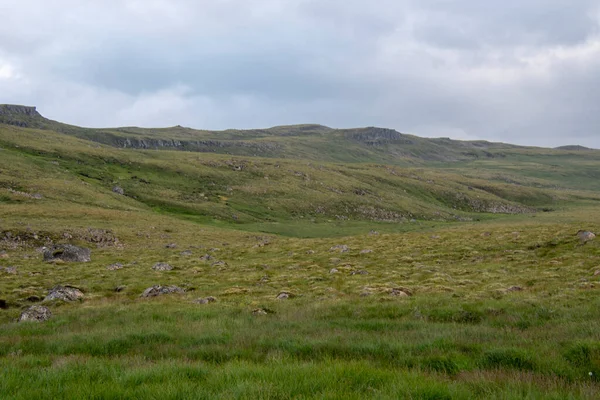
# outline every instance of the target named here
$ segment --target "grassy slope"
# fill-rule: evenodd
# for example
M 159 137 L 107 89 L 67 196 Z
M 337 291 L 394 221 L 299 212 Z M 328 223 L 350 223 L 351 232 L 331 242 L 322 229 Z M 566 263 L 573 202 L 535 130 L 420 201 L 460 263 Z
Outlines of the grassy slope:
M 0 232 L 11 232 L 11 238 L 0 238 L 0 247 L 9 255 L 0 264 L 17 267 L 17 275 L 0 273 L 0 296 L 9 306 L 0 312 L 0 393 L 2 398 L 304 398 L 598 398 L 600 358 L 596 269 L 600 268 L 600 247 L 596 241 L 581 246 L 574 235 L 580 228 L 598 231 L 597 153 L 518 148 L 502 157 L 406 168 L 381 166 L 370 163 L 344 164 L 178 152 L 118 150 L 47 131 L 2 126 L 0 136 Z M 92 263 L 45 265 L 36 249 L 49 239 L 95 247 L 84 240 L 88 228 L 106 229 L 119 238 L 120 245 L 93 249 Z M 17 324 L 13 322 L 32 296 L 42 297 L 55 284 L 73 284 L 85 290 L 85 301 L 75 304 L 50 303 L 54 318 L 46 324 Z M 493 203 L 556 209 L 551 213 L 505 215 L 478 213 L 457 199 L 456 193 Z M 143 301 L 138 295 L 152 284 L 175 284 L 188 288 L 188 293 Z M 370 214 L 345 212 L 365 205 L 403 215 L 396 223 L 374 221 Z M 177 267 L 172 272 L 155 272 L 150 267 L 161 260 Z M 217 303 L 202 307 L 191 300 L 210 295 L 218 298 Z M 390 296 L 389 291 L 400 286 L 414 295 L 406 299 Z M 289 301 L 274 300 L 282 289 L 297 295 Z M 117 261 L 127 265 L 123 270 L 107 271 L 106 266 Z M 258 306 L 275 312 L 265 316 L 251 315 Z M 346 254 L 329 250 L 340 243 L 351 248 Z M 118 183 L 129 196 L 115 195 L 110 189 Z M 206 253 L 213 255 L 213 263 L 199 260 Z M 27 198 L 26 194 L 41 193 L 42 199 Z M 317 206 L 329 207 L 322 213 L 313 212 Z M 177 243 L 177 249 L 166 249 L 167 243 Z M 278 237 L 257 231 L 284 233 Z M 517 284 L 523 291 L 506 291 Z M 382 234 L 367 235 L 372 228 Z M 179 254 L 189 248 L 191 256 Z

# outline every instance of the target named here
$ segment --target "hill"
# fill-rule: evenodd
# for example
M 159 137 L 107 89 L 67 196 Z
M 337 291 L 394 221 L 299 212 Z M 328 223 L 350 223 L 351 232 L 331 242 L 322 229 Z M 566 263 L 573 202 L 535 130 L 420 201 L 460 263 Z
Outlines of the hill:
M 420 138 L 381 128 L 334 129 L 316 125 L 285 126 L 259 130 L 211 132 L 179 127 L 159 129 L 127 128 L 87 129 L 48 120 L 31 107 L 0 105 L 0 398 L 274 398 L 388 399 L 555 398 L 595 399 L 600 396 L 599 296 L 600 278 L 600 246 L 591 233 L 600 231 L 600 152 L 592 150 L 531 148 L 501 144 Z M 76 262 L 61 259 L 67 245 L 90 249 L 90 261 Z M 23 313 L 42 309 L 46 322 L 16 322 Z

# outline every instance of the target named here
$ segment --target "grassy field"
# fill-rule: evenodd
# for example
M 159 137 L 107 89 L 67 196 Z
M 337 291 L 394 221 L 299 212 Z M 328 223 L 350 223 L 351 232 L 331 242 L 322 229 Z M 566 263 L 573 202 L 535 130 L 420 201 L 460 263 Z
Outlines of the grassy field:
M 171 151 L 118 149 L 55 132 L 0 125 L 0 267 L 0 282 L 0 394 L 1 399 L 91 398 L 104 399 L 270 398 L 387 399 L 595 399 L 600 397 L 600 273 L 600 241 L 581 242 L 576 235 L 580 229 L 600 232 L 598 153 L 518 148 L 505 157 L 401 167 L 371 163 L 336 163 Z M 44 263 L 40 248 L 58 243 L 71 243 L 93 249 L 91 263 Z M 84 299 L 77 302 L 41 301 L 55 285 L 71 285 L 83 290 Z M 51 310 L 53 317 L 45 323 L 16 323 L 21 311 L 40 302 Z M 179 285 L 186 293 L 140 298 L 146 288 L 157 285 Z M 160 261 L 173 265 L 173 271 L 154 271 L 152 266 Z M 198 305 L 194 300 L 214 295 L 216 302 Z M 124 264 L 121 270 L 106 269 L 113 263 Z M 114 185 L 124 189 L 125 196 L 112 192 Z M 288 299 L 276 299 L 282 291 L 289 294 Z

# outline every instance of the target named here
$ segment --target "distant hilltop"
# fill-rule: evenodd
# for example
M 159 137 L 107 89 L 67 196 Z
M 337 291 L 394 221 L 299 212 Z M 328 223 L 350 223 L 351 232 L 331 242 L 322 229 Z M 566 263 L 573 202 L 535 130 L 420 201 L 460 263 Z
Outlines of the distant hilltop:
M 337 129 L 317 124 L 288 125 L 254 129 L 231 129 L 219 131 L 200 130 L 179 126 L 160 128 L 122 127 L 108 128 L 85 128 L 47 119 L 40 114 L 34 106 L 0 104 L 0 124 L 10 125 L 22 128 L 49 130 L 114 147 L 123 148 L 207 152 L 243 156 L 256 156 L 276 158 L 301 158 L 332 162 L 368 162 L 398 164 L 407 164 L 436 161 L 441 162 L 462 161 L 478 159 L 505 158 L 506 152 L 519 148 L 528 151 L 534 148 L 480 140 L 464 141 L 445 138 L 425 138 L 382 127 L 368 127 Z M 582 146 L 570 145 L 556 148 L 556 152 L 594 151 Z
M 37 111 L 35 106 L 11 105 L 13 104 L 0 104 L 0 115 L 4 116 L 5 115 L 16 115 L 37 116 L 41 116 Z
M 592 148 L 584 147 L 586 146 L 576 145 L 566 145 L 564 146 L 556 147 L 557 150 L 577 151 L 584 151 L 593 150 Z

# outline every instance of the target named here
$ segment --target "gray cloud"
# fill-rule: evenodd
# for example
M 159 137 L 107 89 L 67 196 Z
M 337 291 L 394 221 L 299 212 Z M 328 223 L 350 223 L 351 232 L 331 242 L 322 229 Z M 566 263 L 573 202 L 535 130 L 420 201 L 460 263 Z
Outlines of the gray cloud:
M 77 0 L 8 0 L 0 3 L 0 14 L 8 16 L 0 27 L 0 102 L 34 104 L 48 117 L 85 126 L 112 126 L 123 125 L 166 126 L 178 124 L 210 129 L 262 127 L 280 124 L 312 122 L 338 127 L 377 125 L 422 135 L 474 138 L 547 146 L 576 143 L 600 148 L 600 135 L 595 131 L 600 118 L 594 107 L 599 99 L 600 73 L 600 10 L 596 0 L 508 0 L 502 3 L 471 0 L 380 0 L 375 4 L 358 0 L 222 0 L 218 1 L 166 0 L 113 0 L 81 2 Z

